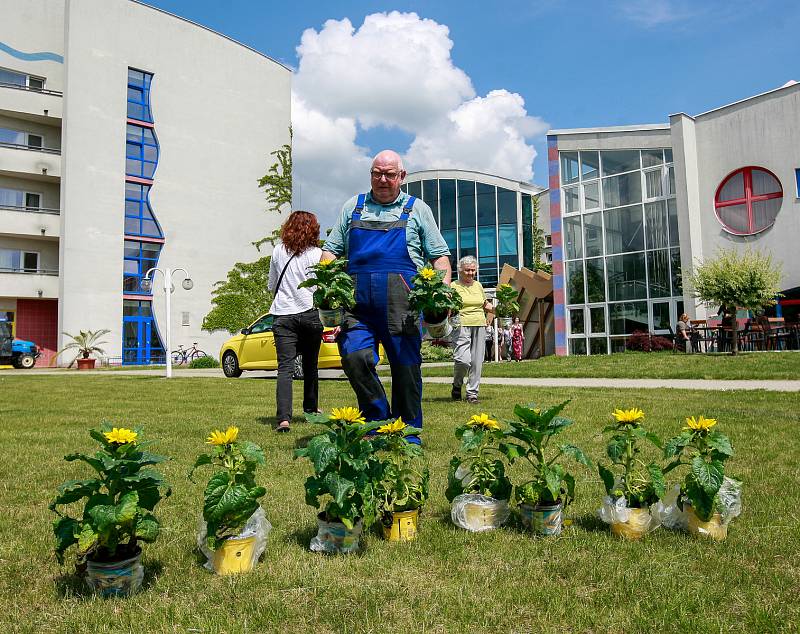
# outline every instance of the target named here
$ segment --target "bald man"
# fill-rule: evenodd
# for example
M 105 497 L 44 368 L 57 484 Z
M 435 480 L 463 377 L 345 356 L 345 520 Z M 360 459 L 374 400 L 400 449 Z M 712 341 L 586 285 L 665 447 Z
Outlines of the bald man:
M 431 209 L 423 201 L 400 191 L 406 174 L 401 157 L 394 151 L 384 150 L 375 157 L 370 170 L 371 188 L 369 192 L 355 196 L 344 204 L 339 219 L 325 242 L 322 259 L 348 258 L 348 271 L 356 282 L 356 307 L 346 314 L 344 323 L 337 337 L 343 368 L 356 394 L 359 407 L 369 421 L 401 417 L 406 424 L 422 428 L 421 334 L 420 316 L 409 309 L 408 294 L 413 285 L 411 279 L 428 262 L 444 272 L 444 282 L 449 285 L 451 276 L 449 249 L 436 224 Z M 376 370 L 379 343 L 383 345 L 392 373 L 392 401 L 390 406 Z M 409 436 L 410 440 L 419 442 L 418 436 Z

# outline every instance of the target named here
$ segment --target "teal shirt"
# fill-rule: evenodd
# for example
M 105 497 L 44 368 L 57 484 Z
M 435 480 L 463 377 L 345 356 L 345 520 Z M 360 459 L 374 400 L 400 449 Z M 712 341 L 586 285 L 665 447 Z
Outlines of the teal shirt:
M 442 256 L 450 256 L 450 251 L 437 226 L 431 209 L 423 200 L 416 199 L 406 227 L 406 233 L 408 252 L 417 268 L 422 268 L 429 261 Z M 358 197 L 354 196 L 344 204 L 338 220 L 325 240 L 324 249 L 339 257 L 348 258 L 347 250 L 350 221 Z M 361 218 L 365 221 L 390 221 L 399 219 L 405 204 L 410 197 L 402 191 L 394 202 L 387 204 L 382 204 L 373 200 L 370 192 L 367 196 Z

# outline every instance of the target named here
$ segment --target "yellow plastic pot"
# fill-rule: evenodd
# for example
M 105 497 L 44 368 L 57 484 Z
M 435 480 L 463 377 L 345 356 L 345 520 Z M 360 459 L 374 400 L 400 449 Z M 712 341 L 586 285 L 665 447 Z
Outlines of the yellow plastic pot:
M 629 510 L 629 517 L 627 522 L 613 522 L 611 525 L 612 534 L 628 540 L 637 540 L 642 538 L 648 531 L 651 520 L 649 509 L 645 508 L 633 508 Z
M 722 541 L 726 539 L 727 535 L 727 525 L 722 522 L 722 518 L 720 513 L 714 513 L 709 521 L 703 521 L 699 519 L 693 509 L 690 505 L 685 505 L 685 510 L 687 514 L 687 522 L 688 532 L 693 535 L 701 537 L 709 538 L 715 541 Z
M 226 575 L 243 573 L 251 571 L 254 565 L 253 558 L 254 550 L 256 543 L 256 537 L 250 537 L 242 539 L 226 539 L 220 547 L 214 552 L 212 560 L 212 565 L 216 574 L 221 575 Z
M 406 511 L 392 513 L 392 522 L 390 526 L 383 525 L 383 534 L 385 539 L 389 541 L 410 541 L 416 539 L 418 531 L 419 509 L 415 509 Z

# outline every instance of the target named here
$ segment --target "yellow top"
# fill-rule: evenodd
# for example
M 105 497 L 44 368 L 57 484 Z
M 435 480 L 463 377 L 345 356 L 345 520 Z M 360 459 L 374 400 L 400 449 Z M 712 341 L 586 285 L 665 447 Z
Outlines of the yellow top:
M 459 294 L 463 302 L 463 307 L 459 314 L 461 325 L 466 326 L 486 326 L 486 317 L 483 307 L 486 301 L 486 296 L 483 288 L 480 282 L 475 281 L 469 286 L 463 285 L 460 281 L 456 280 L 450 284 Z

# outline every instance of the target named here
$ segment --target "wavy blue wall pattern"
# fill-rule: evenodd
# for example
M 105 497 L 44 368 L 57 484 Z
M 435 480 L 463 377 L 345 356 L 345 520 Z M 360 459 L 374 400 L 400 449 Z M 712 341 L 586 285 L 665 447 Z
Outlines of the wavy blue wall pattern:
M 64 60 L 63 56 L 52 52 L 41 52 L 27 53 L 14 48 L 0 41 L 0 50 L 18 59 L 25 61 L 54 61 L 63 64 Z

